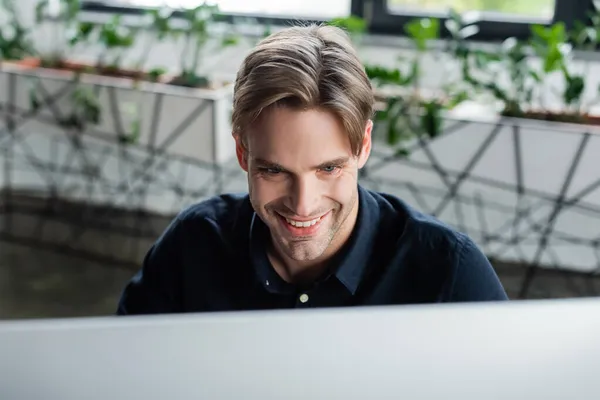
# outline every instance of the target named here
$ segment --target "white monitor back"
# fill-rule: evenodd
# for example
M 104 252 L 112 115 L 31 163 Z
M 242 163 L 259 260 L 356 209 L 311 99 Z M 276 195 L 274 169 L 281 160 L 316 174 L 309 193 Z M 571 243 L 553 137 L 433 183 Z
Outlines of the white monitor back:
M 88 400 L 217 399 L 251 400 L 286 399 L 428 399 L 475 400 L 600 399 L 600 300 L 564 300 L 559 301 L 464 304 L 426 306 L 361 308 L 157 316 L 0 322 L 0 399 Z

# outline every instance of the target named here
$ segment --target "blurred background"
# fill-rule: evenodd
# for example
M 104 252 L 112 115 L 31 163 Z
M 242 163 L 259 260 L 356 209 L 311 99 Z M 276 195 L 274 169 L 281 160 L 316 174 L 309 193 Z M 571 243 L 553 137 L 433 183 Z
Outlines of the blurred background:
M 312 22 L 336 25 L 348 30 L 372 81 L 377 100 L 373 154 L 360 176 L 362 186 L 396 194 L 418 209 L 435 216 L 473 237 L 489 258 L 513 300 L 597 296 L 600 259 L 600 130 L 597 106 L 600 94 L 600 72 L 597 51 L 600 38 L 600 4 L 591 0 L 345 0 L 311 1 L 224 0 L 211 2 L 143 0 L 101 1 L 55 0 L 0 0 L 0 319 L 106 315 L 114 313 L 121 290 L 138 268 L 146 251 L 176 213 L 184 207 L 219 193 L 246 191 L 246 180 L 235 159 L 230 127 L 232 83 L 242 58 L 261 38 L 284 27 Z

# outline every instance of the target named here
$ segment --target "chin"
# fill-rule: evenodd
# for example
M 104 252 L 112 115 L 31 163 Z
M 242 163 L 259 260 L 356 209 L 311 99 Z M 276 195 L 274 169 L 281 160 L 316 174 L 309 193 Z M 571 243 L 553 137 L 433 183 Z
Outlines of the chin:
M 313 261 L 317 260 L 322 257 L 326 250 L 328 245 L 324 243 L 309 243 L 305 242 L 299 243 L 281 243 L 280 241 L 280 245 L 283 249 L 286 255 L 291 259 L 295 261 L 302 262 L 306 262 Z

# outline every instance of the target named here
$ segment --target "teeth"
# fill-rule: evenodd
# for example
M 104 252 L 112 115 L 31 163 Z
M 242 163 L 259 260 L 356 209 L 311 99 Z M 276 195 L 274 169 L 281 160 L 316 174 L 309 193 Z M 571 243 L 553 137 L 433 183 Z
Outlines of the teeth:
M 321 219 L 319 216 L 319 218 L 309 221 L 297 221 L 286 218 L 286 221 L 291 225 L 297 227 L 309 227 L 314 225 Z

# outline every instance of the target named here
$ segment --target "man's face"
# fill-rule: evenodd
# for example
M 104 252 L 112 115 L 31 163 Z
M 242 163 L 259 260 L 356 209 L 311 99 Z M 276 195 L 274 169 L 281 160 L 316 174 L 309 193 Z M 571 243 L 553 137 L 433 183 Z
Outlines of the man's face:
M 274 245 L 280 256 L 299 262 L 315 262 L 326 259 L 341 247 L 352 231 L 358 210 L 358 194 L 357 185 L 358 169 L 363 167 L 370 153 L 371 135 L 371 122 L 366 126 L 361 155 L 357 157 L 352 154 L 349 139 L 341 124 L 331 113 L 316 110 L 296 111 L 285 108 L 277 108 L 267 113 L 247 134 L 247 151 L 243 148 L 240 138 L 236 138 L 238 160 L 242 168 L 248 172 L 248 178 L 250 199 L 257 214 L 270 229 Z

